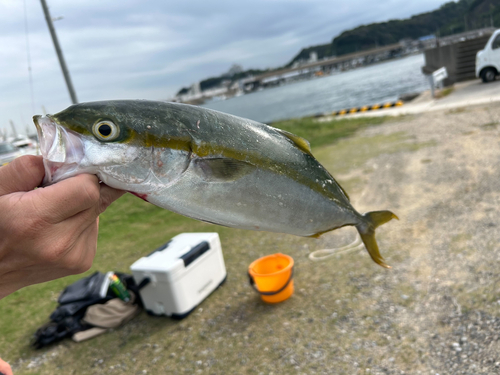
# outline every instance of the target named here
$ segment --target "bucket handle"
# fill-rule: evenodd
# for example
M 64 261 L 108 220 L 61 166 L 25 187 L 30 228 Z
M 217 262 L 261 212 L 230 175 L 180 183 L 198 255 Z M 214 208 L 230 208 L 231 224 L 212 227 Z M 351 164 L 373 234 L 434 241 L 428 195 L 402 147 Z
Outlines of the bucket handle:
M 260 294 L 263 295 L 268 296 L 272 296 L 277 294 L 281 292 L 288 286 L 291 281 L 293 277 L 294 270 L 293 267 L 292 267 L 289 279 L 288 280 L 283 287 L 276 291 L 272 291 L 266 292 L 260 291 L 255 284 L 255 282 L 251 274 L 248 271 L 249 280 L 251 287 Z

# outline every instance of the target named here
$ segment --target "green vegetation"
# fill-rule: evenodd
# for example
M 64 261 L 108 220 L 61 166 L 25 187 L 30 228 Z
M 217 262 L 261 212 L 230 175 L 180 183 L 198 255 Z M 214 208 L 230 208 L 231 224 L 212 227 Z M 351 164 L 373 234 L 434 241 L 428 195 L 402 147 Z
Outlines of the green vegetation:
M 343 118 L 335 118 L 328 121 L 319 120 L 314 118 L 307 118 L 287 120 L 273 123 L 272 126 L 282 129 L 307 139 L 313 148 L 328 144 L 352 135 L 359 130 L 366 127 L 380 124 L 388 120 L 386 117 L 377 117 L 369 118 L 365 117 L 353 118 L 345 117 Z
M 465 107 L 457 107 L 459 108 L 452 109 L 448 111 L 448 114 L 458 114 L 463 113 L 468 111 L 469 110 Z
M 211 77 L 204 80 L 200 81 L 200 88 L 202 91 L 207 90 L 221 86 L 224 81 L 230 81 L 229 85 L 230 84 L 241 79 L 248 77 L 265 73 L 267 70 L 250 69 L 248 70 L 228 75 L 227 73 L 216 77 Z M 181 95 L 185 94 L 189 91 L 189 87 L 182 87 L 177 93 L 177 95 Z
M 466 31 L 495 25 L 500 26 L 500 7 L 497 0 L 460 0 L 456 2 L 449 2 L 444 4 L 437 10 L 413 16 L 407 19 L 390 21 L 360 26 L 351 30 L 345 31 L 333 39 L 331 43 L 304 48 L 292 60 L 287 66 L 291 66 L 296 61 L 309 58 L 310 52 L 314 51 L 318 53 L 318 58 L 337 56 L 397 43 L 403 39 L 417 39 L 423 36 L 434 34 L 441 37 Z
M 481 125 L 481 127 L 487 130 L 495 130 L 497 127 L 499 123 L 497 122 L 492 122 L 485 124 Z
M 413 137 L 409 137 L 405 132 L 396 132 L 386 135 L 377 135 L 369 137 L 354 137 L 346 139 L 335 146 L 335 153 L 332 153 L 332 146 L 326 146 L 318 150 L 315 154 L 317 158 L 331 167 L 335 174 L 342 173 L 346 173 L 353 168 L 360 167 L 368 160 L 382 153 L 388 154 L 405 151 L 416 151 L 423 147 L 430 147 L 435 145 L 433 141 L 417 143 Z
M 449 95 L 455 90 L 454 87 L 447 87 L 449 88 L 445 88 L 436 92 L 435 97 L 437 99 L 443 98 Z
M 266 72 L 267 70 L 250 69 L 246 71 L 237 73 L 229 76 L 225 75 L 220 76 L 206 79 L 200 82 L 200 86 L 201 90 L 206 90 L 212 88 L 217 87 L 225 80 L 229 80 L 232 82 L 251 76 L 258 75 Z

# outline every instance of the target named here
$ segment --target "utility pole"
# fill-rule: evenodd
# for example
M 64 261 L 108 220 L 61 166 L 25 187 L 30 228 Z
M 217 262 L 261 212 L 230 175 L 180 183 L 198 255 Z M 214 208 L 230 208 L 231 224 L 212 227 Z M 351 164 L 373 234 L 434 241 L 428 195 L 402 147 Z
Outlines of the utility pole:
M 78 102 L 65 61 L 62 53 L 52 21 L 49 11 L 48 7 L 45 0 L 40 0 L 42 5 L 46 20 L 53 42 L 59 61 L 68 89 L 71 99 L 72 103 L 77 104 Z

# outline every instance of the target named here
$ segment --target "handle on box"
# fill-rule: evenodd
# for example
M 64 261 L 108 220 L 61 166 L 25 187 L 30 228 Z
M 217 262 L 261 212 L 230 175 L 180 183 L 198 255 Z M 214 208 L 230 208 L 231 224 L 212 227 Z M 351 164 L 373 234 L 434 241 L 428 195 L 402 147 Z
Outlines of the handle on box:
M 137 286 L 137 289 L 140 290 L 142 289 L 151 282 L 151 279 L 149 277 L 145 277 Z
M 256 290 L 259 294 L 267 296 L 272 296 L 277 294 L 281 292 L 288 286 L 291 281 L 293 277 L 294 270 L 293 267 L 292 267 L 288 281 L 285 283 L 283 287 L 276 291 L 272 291 L 264 292 L 259 290 L 255 284 L 255 282 L 251 274 L 248 271 L 249 280 L 250 284 L 254 290 Z

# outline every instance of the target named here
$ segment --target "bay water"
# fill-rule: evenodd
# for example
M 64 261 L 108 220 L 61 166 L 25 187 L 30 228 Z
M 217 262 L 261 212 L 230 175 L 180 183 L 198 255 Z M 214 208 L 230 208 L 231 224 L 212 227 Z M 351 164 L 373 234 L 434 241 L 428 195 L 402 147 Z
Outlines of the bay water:
M 428 79 L 421 73 L 421 68 L 425 63 L 423 54 L 418 54 L 323 77 L 286 84 L 278 87 L 270 88 L 222 101 L 214 101 L 206 102 L 203 106 L 209 108 L 266 123 L 284 119 L 296 118 L 314 115 L 320 113 L 329 113 L 337 110 L 396 101 L 401 95 L 416 92 L 421 92 L 430 89 Z

